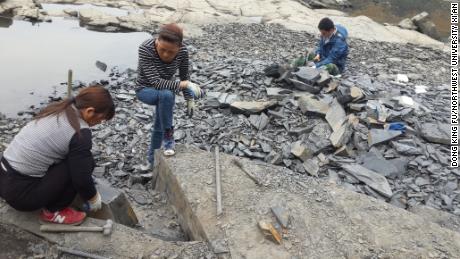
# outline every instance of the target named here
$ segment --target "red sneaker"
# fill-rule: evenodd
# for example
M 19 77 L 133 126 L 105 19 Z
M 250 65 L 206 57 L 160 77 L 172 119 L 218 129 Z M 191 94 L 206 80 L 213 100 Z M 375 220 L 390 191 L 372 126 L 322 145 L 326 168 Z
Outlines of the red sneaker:
M 69 207 L 68 207 L 59 211 L 53 212 L 51 212 L 45 209 L 43 209 L 40 215 L 40 221 L 44 223 L 64 224 L 71 225 L 78 225 L 82 223 L 86 216 L 86 213 L 84 212 L 77 211 Z

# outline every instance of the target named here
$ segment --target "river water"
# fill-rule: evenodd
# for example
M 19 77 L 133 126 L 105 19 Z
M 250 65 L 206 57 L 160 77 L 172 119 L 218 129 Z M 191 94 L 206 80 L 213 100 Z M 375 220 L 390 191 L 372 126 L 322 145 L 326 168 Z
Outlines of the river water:
M 123 70 L 129 68 L 137 69 L 137 48 L 142 42 L 151 36 L 146 33 L 105 33 L 90 31 L 79 26 L 79 21 L 61 18 L 53 18 L 52 23 L 40 23 L 34 24 L 23 21 L 13 21 L 2 18 L 0 22 L 0 112 L 9 116 L 16 116 L 17 112 L 26 109 L 31 105 L 36 105 L 45 100 L 56 91 L 58 94 L 66 92 L 67 88 L 63 83 L 67 82 L 67 74 L 69 69 L 73 70 L 74 80 L 85 82 L 97 81 L 107 78 L 112 67 L 116 66 Z M 94 65 L 98 59 L 108 65 L 107 71 L 103 72 Z M 62 8 L 51 4 L 51 8 Z
M 436 25 L 441 37 L 446 41 L 450 34 L 450 2 L 443 0 L 365 0 L 350 0 L 353 6 L 352 10 L 350 12 L 351 16 L 365 15 L 380 23 L 385 23 L 398 24 L 403 18 L 410 18 L 421 12 L 425 11 L 429 13 L 431 19 Z

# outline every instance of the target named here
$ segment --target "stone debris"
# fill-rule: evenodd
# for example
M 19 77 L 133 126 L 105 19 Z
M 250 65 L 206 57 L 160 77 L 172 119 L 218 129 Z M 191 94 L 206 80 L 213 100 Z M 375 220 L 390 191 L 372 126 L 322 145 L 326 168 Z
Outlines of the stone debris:
M 329 109 L 329 105 L 332 100 L 328 100 L 327 98 L 320 98 L 314 95 L 302 95 L 299 99 L 299 106 L 303 114 L 315 114 L 324 115 L 324 117 Z
M 306 161 L 308 158 L 312 157 L 312 153 L 311 152 L 301 141 L 294 142 L 291 148 L 291 153 L 295 156 L 302 160 L 302 161 Z
M 333 131 L 337 131 L 347 119 L 347 117 L 345 111 L 341 105 L 336 101 L 338 100 L 334 100 L 331 104 L 327 112 L 325 117 L 327 121 L 331 127 Z
M 290 221 L 290 216 L 287 210 L 280 206 L 274 206 L 276 207 L 271 207 L 271 210 L 279 223 L 280 223 L 282 227 L 286 229 L 289 227 Z
M 354 191 L 375 196 L 377 191 L 364 187 L 363 183 L 337 167 L 333 159 L 357 164 L 383 177 L 387 175 L 389 184 L 404 206 L 409 207 L 415 204 L 423 204 L 453 213 L 460 210 L 460 195 L 455 196 L 458 186 L 450 195 L 443 191 L 447 183 L 454 182 L 459 175 L 455 170 L 448 168 L 449 146 L 449 79 L 439 60 L 449 57 L 443 52 L 422 48 L 410 48 L 390 43 L 376 44 L 357 40 L 355 49 L 367 49 L 364 55 L 352 55 L 341 78 L 333 78 L 321 88 L 321 70 L 308 72 L 312 74 L 319 73 L 319 77 L 307 84 L 285 68 L 276 68 L 285 79 L 266 77 L 263 70 L 276 62 L 281 64 L 297 54 L 292 49 L 300 49 L 308 42 L 317 40 L 311 35 L 289 31 L 284 27 L 271 24 L 229 24 L 203 26 L 204 34 L 214 36 L 187 39 L 191 63 L 191 80 L 206 89 L 207 97 L 196 102 L 198 109 L 192 118 L 186 117 L 185 100 L 177 95 L 174 116 L 174 137 L 178 143 L 196 146 L 209 151 L 217 144 L 224 153 L 283 166 L 300 174 L 317 173 L 319 178 L 328 177 L 330 170 L 334 170 L 338 178 L 337 184 Z M 132 68 L 125 71 L 108 67 L 104 86 L 111 92 L 117 107 L 115 119 L 93 129 L 93 153 L 99 168 L 94 171 L 95 178 L 107 178 L 113 186 L 123 189 L 130 200 L 137 203 L 151 202 L 138 193 L 128 190 L 143 188 L 153 180 L 143 176 L 138 166 L 144 162 L 153 120 L 153 108 L 136 100 L 134 93 L 136 73 Z M 0 143 L 3 150 L 20 128 L 40 107 L 21 112 L 22 117 L 13 119 L 0 116 Z M 382 156 L 378 157 L 377 168 L 359 160 L 371 148 L 377 148 Z M 405 132 L 381 129 L 384 124 L 402 122 L 406 128 Z M 249 40 L 220 48 L 215 48 L 227 40 L 230 35 Z M 395 84 L 397 74 L 407 75 L 409 82 Z M 418 186 L 415 182 L 418 176 L 427 179 L 427 184 Z M 287 41 L 293 42 L 295 48 L 279 49 Z M 74 83 L 75 90 L 90 83 Z M 424 93 L 418 92 L 418 85 L 426 86 Z M 328 164 L 322 160 L 321 152 L 328 159 Z M 59 100 L 60 96 L 50 96 L 50 100 Z M 357 118 L 350 121 L 350 114 Z M 309 79 L 301 72 L 303 79 Z M 254 44 L 261 41 L 265 44 Z
M 378 129 L 372 129 L 369 131 L 368 138 L 368 142 L 369 146 L 373 146 L 379 144 L 387 142 L 403 134 L 402 133 L 401 131 L 390 130 Z
M 421 125 L 421 134 L 423 138 L 430 142 L 448 145 L 450 144 L 450 125 L 448 124 L 434 123 L 425 123 Z
M 269 121 L 269 118 L 265 113 L 261 113 L 261 115 L 250 115 L 249 120 L 252 126 L 253 125 L 256 129 L 260 130 L 262 130 L 268 125 Z
M 95 64 L 97 68 L 99 68 L 101 71 L 106 72 L 107 68 L 107 64 L 104 63 L 100 61 L 96 61 L 96 64 Z
M 307 173 L 311 175 L 311 176 L 318 177 L 318 173 L 320 168 L 319 167 L 319 162 L 317 158 L 313 158 L 311 159 L 307 159 L 303 164 L 304 167 Z
M 253 102 L 245 101 L 237 101 L 232 103 L 231 102 L 230 106 L 233 112 L 237 113 L 250 114 L 257 114 L 262 112 L 277 105 L 277 101 L 251 101 Z
M 393 193 L 389 184 L 385 177 L 360 165 L 356 164 L 342 164 L 341 167 L 348 173 L 360 181 L 364 183 L 387 198 L 391 198 Z
M 319 70 L 315 68 L 305 67 L 300 67 L 298 71 L 293 73 L 300 81 L 306 84 L 312 85 L 316 83 L 317 80 L 321 78 L 321 74 Z

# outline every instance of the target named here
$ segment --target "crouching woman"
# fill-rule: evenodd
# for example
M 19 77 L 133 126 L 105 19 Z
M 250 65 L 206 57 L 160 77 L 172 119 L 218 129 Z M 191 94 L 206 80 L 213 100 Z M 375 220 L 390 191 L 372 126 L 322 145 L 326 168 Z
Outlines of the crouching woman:
M 32 211 L 41 209 L 40 221 L 47 223 L 69 224 L 74 225 L 80 224 L 86 217 L 85 212 L 78 211 L 69 207 L 77 194 L 85 201 L 88 209 L 92 212 L 101 208 L 101 198 L 95 187 L 92 177 L 92 173 L 95 163 L 91 152 L 92 142 L 91 127 L 113 117 L 115 110 L 113 101 L 109 92 L 101 86 L 91 86 L 81 90 L 77 96 L 50 105 L 44 109 L 31 121 L 23 127 L 4 151 L 0 166 L 0 196 L 11 206 L 20 211 Z

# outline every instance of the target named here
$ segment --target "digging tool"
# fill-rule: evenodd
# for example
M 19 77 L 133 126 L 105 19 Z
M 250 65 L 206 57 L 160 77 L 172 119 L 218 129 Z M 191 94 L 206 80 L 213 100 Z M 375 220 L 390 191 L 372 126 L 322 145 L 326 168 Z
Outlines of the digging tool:
M 215 148 L 215 152 L 216 170 L 216 190 L 217 210 L 217 216 L 221 215 L 222 213 L 222 204 L 221 185 L 220 165 L 219 156 L 219 149 L 217 145 Z
M 58 246 L 57 248 L 59 251 L 74 255 L 86 258 L 97 259 L 109 259 L 111 258 L 105 257 L 104 257 L 88 253 L 76 250 L 63 247 Z
M 111 235 L 113 223 L 111 219 L 107 220 L 105 225 L 101 227 L 95 226 L 73 226 L 65 225 L 51 224 L 41 225 L 40 227 L 40 231 L 45 232 L 55 232 L 53 233 L 60 232 L 103 232 L 101 233 L 105 236 Z

